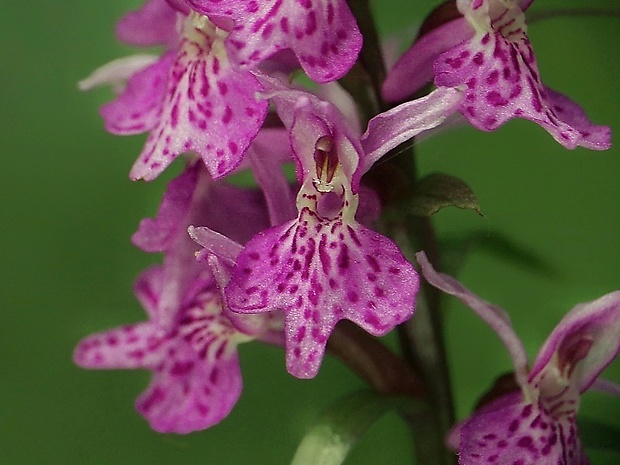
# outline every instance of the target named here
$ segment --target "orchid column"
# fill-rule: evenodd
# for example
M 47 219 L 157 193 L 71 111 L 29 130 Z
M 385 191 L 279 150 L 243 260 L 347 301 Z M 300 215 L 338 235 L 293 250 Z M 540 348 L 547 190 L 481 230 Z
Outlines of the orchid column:
M 300 0 L 150 0 L 118 22 L 117 37 L 131 45 L 162 47 L 162 56 L 138 55 L 107 63 L 80 84 L 83 89 L 111 83 L 119 94 L 101 109 L 107 131 L 123 135 L 148 133 L 145 146 L 130 171 L 130 179 L 152 181 L 173 163 L 181 163 L 182 173 L 169 184 L 156 217 L 143 220 L 132 241 L 145 252 L 163 254 L 162 264 L 144 271 L 135 285 L 136 295 L 148 313 L 148 322 L 125 326 L 85 338 L 76 348 L 75 362 L 86 368 L 146 368 L 153 372 L 152 382 L 135 406 L 157 432 L 185 433 L 205 429 L 225 419 L 241 395 L 242 378 L 236 348 L 240 343 L 281 345 L 289 374 L 300 379 L 317 377 L 326 352 L 333 354 L 365 380 L 378 396 L 371 401 L 382 410 L 396 406 L 412 430 L 418 463 L 454 464 L 457 456 L 443 445 L 454 423 L 453 402 L 442 325 L 443 312 L 437 292 L 420 278 L 413 252 L 423 248 L 438 267 L 441 251 L 429 217 L 446 205 L 481 211 L 474 193 L 464 181 L 442 173 L 418 177 L 412 138 L 440 129 L 447 120 L 491 132 L 512 118 L 523 118 L 543 126 L 563 147 L 602 150 L 610 146 L 610 128 L 593 124 L 576 102 L 543 86 L 528 35 L 524 11 L 532 3 L 507 0 L 461 0 L 443 6 L 454 14 L 446 23 L 431 15 L 414 44 L 386 75 L 382 45 L 378 39 L 371 10 L 366 1 Z M 548 404 L 552 394 L 533 378 L 551 367 L 593 358 L 594 374 L 585 382 L 577 381 L 579 394 L 619 351 L 618 297 L 611 293 L 604 308 L 583 320 L 597 331 L 574 330 L 586 343 L 564 348 L 562 360 L 535 370 L 527 381 L 515 341 L 507 344 L 515 357 L 515 380 L 524 393 L 516 406 Z M 329 454 L 329 440 L 303 441 L 294 463 L 340 463 L 346 454 Z M 460 434 L 461 464 L 484 456 L 467 441 L 481 441 L 473 419 L 451 435 Z M 509 462 L 497 453 L 485 458 L 491 463 L 540 464 L 546 448 L 531 447 L 522 456 L 513 451 Z M 575 430 L 570 431 L 571 446 L 552 450 L 566 464 L 585 461 Z M 427 280 L 442 291 L 454 294 L 439 278 L 424 257 L 421 261 Z M 401 357 L 375 338 L 394 331 L 399 335 Z M 240 187 L 231 184 L 231 176 L 245 172 L 253 178 L 252 186 Z M 371 420 L 361 417 L 338 427 L 357 431 Z M 609 330 L 599 330 L 591 319 L 610 320 Z M 498 448 L 509 439 L 492 438 Z

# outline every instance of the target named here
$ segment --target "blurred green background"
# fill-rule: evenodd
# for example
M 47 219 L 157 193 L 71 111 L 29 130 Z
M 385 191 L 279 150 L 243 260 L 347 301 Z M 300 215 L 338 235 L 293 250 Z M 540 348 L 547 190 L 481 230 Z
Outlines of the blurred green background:
M 137 0 L 83 2 L 75 0 L 14 2 L 0 1 L 0 148 L 4 162 L 0 174 L 1 222 L 0 268 L 0 465 L 61 464 L 287 464 L 308 425 L 325 405 L 363 385 L 336 361 L 327 359 L 317 379 L 302 382 L 287 375 L 280 350 L 252 344 L 240 348 L 245 392 L 230 416 L 216 428 L 186 436 L 154 434 L 133 408 L 134 399 L 148 383 L 148 372 L 84 371 L 72 366 L 71 354 L 76 341 L 92 332 L 145 318 L 130 289 L 134 278 L 146 265 L 159 259 L 136 250 L 128 240 L 142 217 L 153 216 L 171 170 L 152 184 L 129 182 L 128 173 L 145 137 L 113 137 L 104 131 L 96 109 L 111 95 L 104 90 L 80 95 L 75 83 L 105 62 L 134 52 L 114 41 L 113 24 L 126 11 L 140 6 Z M 521 247 L 544 258 L 556 273 L 546 275 L 509 263 L 488 252 L 473 253 L 459 278 L 481 296 L 508 309 L 532 357 L 561 316 L 576 303 L 591 300 L 620 287 L 620 207 L 620 148 L 598 153 L 584 150 L 566 151 L 538 126 L 515 120 L 491 135 L 465 128 L 441 134 L 419 144 L 421 171 L 443 171 L 466 179 L 479 197 L 484 216 L 448 208 L 435 216 L 440 233 L 454 237 L 477 229 L 496 230 L 513 238 Z M 582 103 L 592 120 L 620 132 L 620 43 L 617 16 L 557 18 L 530 25 L 530 34 L 545 83 Z M 450 300 L 447 328 L 450 360 L 456 387 L 459 418 L 465 416 L 495 376 L 510 368 L 508 356 L 496 337 L 469 311 Z M 394 414 L 378 422 L 348 460 L 349 464 L 410 464 L 409 433 Z M 383 34 L 405 33 L 410 41 L 412 27 L 437 3 L 429 0 L 384 0 L 374 2 Z M 584 397 L 580 414 L 620 426 L 620 401 L 591 392 Z M 594 464 L 620 464 L 619 452 L 588 450 Z M 583 6 L 579 1 L 550 0 L 534 4 L 530 12 L 561 6 Z M 620 383 L 620 362 L 606 370 L 606 376 Z M 587 5 L 600 8 L 617 6 L 617 0 L 594 0 Z

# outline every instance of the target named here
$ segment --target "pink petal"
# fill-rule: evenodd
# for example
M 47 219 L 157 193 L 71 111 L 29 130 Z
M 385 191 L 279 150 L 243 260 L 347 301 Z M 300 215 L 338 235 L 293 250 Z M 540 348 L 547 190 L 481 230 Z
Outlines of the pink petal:
M 513 330 L 507 313 L 502 309 L 481 299 L 463 286 L 453 278 L 445 274 L 437 272 L 433 267 L 424 252 L 417 252 L 416 258 L 421 267 L 422 274 L 429 283 L 440 290 L 456 297 L 468 306 L 494 330 L 507 347 L 512 359 L 515 370 L 515 376 L 518 382 L 522 387 L 526 387 L 527 369 L 527 355 L 521 341 Z
M 179 358 L 167 359 L 155 374 L 149 387 L 136 401 L 136 409 L 147 418 L 152 428 L 159 432 L 184 434 L 207 428 L 219 422 L 228 415 L 240 396 L 242 383 L 238 358 L 236 352 L 230 356 L 209 364 L 191 356 L 185 359 Z
M 570 149 L 580 146 L 597 149 L 603 149 L 609 147 L 609 129 L 591 124 L 578 106 L 563 96 L 547 92 L 541 81 L 533 50 L 525 31 L 524 15 L 516 8 L 509 10 L 504 8 L 504 13 L 492 20 L 480 13 L 472 21 L 490 22 L 489 32 L 480 32 L 475 37 L 443 54 L 435 61 L 435 85 L 449 87 L 465 86 L 465 97 L 459 110 L 476 128 L 487 131 L 495 130 L 511 118 L 518 117 L 534 121 L 548 131 L 560 144 Z
M 272 156 L 277 147 L 264 145 L 255 140 L 249 152 L 249 156 L 254 177 L 264 194 L 270 217 L 270 221 L 272 225 L 280 224 L 290 220 L 296 216 L 295 200 L 295 196 L 282 170 L 281 162 L 277 158 Z M 284 140 L 284 149 L 287 151 L 289 159 L 292 155 L 290 145 L 288 140 Z
M 139 275 L 134 284 L 134 293 L 148 314 L 150 320 L 157 320 L 159 316 L 161 294 L 164 288 L 164 271 L 162 266 L 154 266 L 144 271 Z
M 77 346 L 74 352 L 74 362 L 83 368 L 106 369 L 116 369 L 123 368 L 127 369 L 144 368 L 150 368 L 159 359 L 161 346 L 163 342 L 163 335 L 156 326 L 150 323 L 140 323 L 121 327 L 89 336 L 81 341 Z
M 170 182 L 162 199 L 156 218 L 145 218 L 140 223 L 138 229 L 131 239 L 133 244 L 147 252 L 162 252 L 171 249 L 174 241 L 178 239 L 179 233 L 184 235 L 190 220 L 187 217 L 190 211 L 199 180 L 201 179 L 203 189 L 208 188 L 210 180 L 207 176 L 202 175 L 198 164 L 191 165 L 179 176 Z
M 116 30 L 117 38 L 121 41 L 131 45 L 142 46 L 165 45 L 174 45 L 178 40 L 178 34 L 176 30 L 176 11 L 170 7 L 166 0 L 149 0 L 139 9 L 128 13 L 117 23 Z
M 234 2 L 223 2 L 211 0 L 189 0 L 195 10 L 205 15 L 224 16 L 233 20 L 235 24 L 226 43 L 228 53 L 237 65 L 253 67 L 280 50 L 290 48 L 295 52 L 304 70 L 312 80 L 322 83 L 338 79 L 348 72 L 356 60 L 362 45 L 362 38 L 352 13 L 344 0 L 323 0 L 315 2 L 304 0 L 238 0 Z
M 376 116 L 369 121 L 367 130 L 361 139 L 364 150 L 364 156 L 362 172 L 366 172 L 378 159 L 390 150 L 402 143 L 425 131 L 436 127 L 457 110 L 463 96 L 460 90 L 453 88 L 439 88 L 426 96 L 400 105 Z
M 418 278 L 412 266 L 406 261 L 397 247 L 388 239 L 359 225 L 348 225 L 339 220 L 331 222 L 317 221 L 316 215 L 305 209 L 298 220 L 265 231 L 250 241 L 239 257 L 230 283 L 226 290 L 227 301 L 232 310 L 243 313 L 263 312 L 278 309 L 284 310 L 288 369 L 291 374 L 303 378 L 310 378 L 316 375 L 323 356 L 327 339 L 337 322 L 342 319 L 349 319 L 374 335 L 383 335 L 411 316 L 418 287 Z M 400 289 L 398 293 L 390 292 L 391 289 Z
M 561 463 L 568 465 L 587 465 L 587 461 L 579 440 L 574 417 L 565 422 L 558 422 L 545 411 L 532 404 L 524 402 L 520 393 L 515 393 L 501 398 L 477 412 L 461 425 L 459 464 L 464 465 L 495 464 L 526 465 L 556 465 Z
M 400 101 L 412 95 L 434 79 L 433 64 L 439 55 L 450 50 L 457 45 L 473 36 L 474 31 L 464 18 L 459 18 L 443 25 L 429 32 L 416 41 L 403 55 L 389 72 L 382 86 L 382 94 L 385 99 L 392 102 Z
M 106 130 L 114 134 L 123 135 L 136 134 L 151 130 L 157 126 L 158 122 L 161 104 L 165 92 L 167 77 L 174 58 L 173 53 L 167 53 L 155 63 L 137 72 L 130 78 L 124 91 L 112 102 L 102 106 L 100 112 L 104 119 Z
M 238 332 L 223 312 L 222 302 L 212 280 L 200 287 L 199 292 L 186 307 L 181 308 L 177 316 L 177 326 L 166 335 L 168 343 L 157 364 L 153 368 L 154 374 L 152 384 L 137 400 L 136 407 L 150 422 L 156 431 L 184 433 L 206 428 L 222 420 L 230 411 L 240 395 L 242 382 L 236 348 L 239 343 L 253 338 Z
M 213 49 L 212 44 L 221 40 L 216 29 L 205 17 L 189 16 L 179 52 L 171 69 L 163 102 L 159 110 L 157 125 L 153 129 L 140 156 L 134 165 L 130 174 L 131 179 L 153 180 L 181 153 L 193 151 L 200 155 L 214 178 L 220 178 L 238 166 L 246 150 L 262 124 L 267 113 L 268 101 L 256 100 L 256 93 L 263 89 L 252 73 L 235 71 L 220 55 L 218 43 Z
M 558 379 L 559 384 L 564 386 L 569 383 L 581 393 L 589 387 L 600 373 L 620 352 L 620 291 L 616 291 L 591 302 L 577 305 L 564 317 L 551 334 L 539 352 L 529 376 L 530 382 L 539 384 L 544 378 L 551 376 Z

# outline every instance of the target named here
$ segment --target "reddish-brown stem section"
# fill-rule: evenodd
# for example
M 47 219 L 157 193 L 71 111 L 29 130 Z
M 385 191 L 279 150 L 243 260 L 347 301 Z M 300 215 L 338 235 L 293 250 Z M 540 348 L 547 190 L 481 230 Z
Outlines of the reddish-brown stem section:
M 379 393 L 386 395 L 406 395 L 421 398 L 425 397 L 426 393 L 423 385 L 408 364 L 389 349 L 382 342 L 351 322 L 345 320 L 339 323 L 330 337 L 327 348 L 330 353 L 339 359 L 367 382 L 369 386 Z

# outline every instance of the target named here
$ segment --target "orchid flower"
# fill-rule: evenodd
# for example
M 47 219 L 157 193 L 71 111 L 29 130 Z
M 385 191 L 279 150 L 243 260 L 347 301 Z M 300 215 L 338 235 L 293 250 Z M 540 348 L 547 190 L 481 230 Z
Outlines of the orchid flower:
M 414 269 L 391 240 L 360 224 L 355 217 L 358 209 L 361 177 L 380 156 L 406 139 L 443 121 L 443 113 L 459 99 L 457 91 L 441 92 L 381 115 L 369 124 L 369 132 L 363 136 L 351 129 L 344 117 L 334 106 L 304 91 L 285 88 L 267 79 L 263 84 L 272 87 L 270 94 L 280 117 L 290 133 L 290 142 L 300 188 L 296 201 L 297 215 L 251 238 L 235 259 L 236 263 L 226 290 L 226 300 L 232 311 L 245 314 L 267 312 L 279 309 L 285 313 L 285 327 L 287 366 L 290 373 L 301 378 L 315 377 L 322 360 L 328 337 L 340 319 L 349 319 L 374 335 L 383 335 L 412 315 L 419 280 Z M 398 294 L 390 291 L 399 288 Z
M 279 50 L 292 49 L 304 70 L 313 81 L 320 83 L 333 81 L 345 75 L 356 61 L 362 45 L 362 37 L 354 17 L 345 0 L 318 0 L 313 2 L 309 0 L 239 0 L 222 2 L 217 0 L 186 0 L 192 9 L 210 17 L 220 17 L 232 20 L 234 24 L 225 43 L 229 56 L 234 63 L 245 68 L 253 68 Z
M 531 369 L 527 368 L 527 357 L 522 343 L 514 332 L 504 311 L 476 296 L 451 277 L 435 271 L 423 252 L 416 255 L 424 276 L 433 286 L 458 298 L 471 308 L 496 331 L 509 350 L 514 365 L 515 377 L 520 390 L 503 396 L 481 408 L 457 427 L 451 436 L 455 447 L 459 448 L 459 463 L 465 465 L 491 464 L 504 465 L 584 465 L 588 462 L 579 439 L 575 417 L 579 406 L 580 395 L 594 384 L 599 374 L 620 352 L 620 291 L 613 292 L 594 301 L 577 305 L 560 321 L 540 350 Z
M 422 36 L 401 58 L 389 74 L 383 86 L 384 98 L 396 101 L 407 97 L 420 88 L 434 76 L 435 86 L 464 88 L 464 97 L 459 108 L 460 113 L 479 130 L 492 131 L 514 117 L 525 118 L 538 124 L 550 133 L 563 146 L 570 149 L 580 146 L 601 151 L 610 147 L 610 127 L 593 125 L 580 107 L 565 96 L 550 89 L 542 84 L 533 50 L 528 37 L 524 11 L 533 0 L 457 0 L 456 4 L 463 17 L 451 21 Z
M 267 113 L 267 101 L 255 99 L 255 94 L 262 89 L 256 78 L 248 71 L 242 71 L 232 66 L 223 45 L 228 33 L 215 25 L 206 17 L 192 11 L 186 16 L 176 14 L 164 0 L 150 0 L 139 10 L 120 20 L 118 31 L 121 37 L 132 38 L 140 35 L 140 30 L 147 29 L 150 42 L 170 44 L 170 29 L 178 16 L 180 29 L 176 42 L 160 59 L 140 69 L 130 61 L 125 65 L 134 73 L 120 72 L 130 76 L 125 89 L 114 101 L 103 106 L 101 110 L 107 130 L 115 134 L 126 135 L 150 132 L 145 145 L 130 173 L 132 179 L 153 180 L 182 153 L 194 152 L 200 155 L 212 176 L 217 179 L 229 173 L 241 163 L 244 154 L 263 122 Z M 87 81 L 102 83 L 95 78 L 102 73 L 99 69 Z
M 231 316 L 223 300 L 217 277 L 218 270 L 195 261 L 194 256 L 198 248 L 185 231 L 194 222 L 206 224 L 240 241 L 246 241 L 256 230 L 266 226 L 267 217 L 260 191 L 249 191 L 212 181 L 201 163 L 194 163 L 169 185 L 156 219 L 144 219 L 133 239 L 134 243 L 148 252 L 165 252 L 164 265 L 149 269 L 139 277 L 134 291 L 147 312 L 150 321 L 125 326 L 87 337 L 77 346 L 74 357 L 76 364 L 88 368 L 145 368 L 154 372 L 150 386 L 137 400 L 136 407 L 149 421 L 153 429 L 162 432 L 186 433 L 211 426 L 227 416 L 240 395 L 242 383 L 236 348 L 238 344 L 260 338 L 272 331 L 273 319 L 263 315 Z

